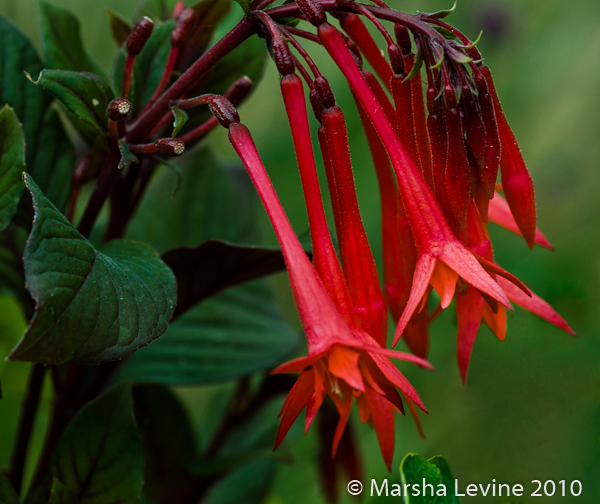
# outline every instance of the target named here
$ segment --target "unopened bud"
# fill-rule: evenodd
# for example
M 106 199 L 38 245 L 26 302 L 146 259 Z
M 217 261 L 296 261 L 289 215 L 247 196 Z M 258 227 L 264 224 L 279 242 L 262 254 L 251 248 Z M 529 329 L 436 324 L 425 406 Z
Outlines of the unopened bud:
M 164 137 L 157 140 L 154 144 L 157 153 L 162 155 L 169 156 L 178 156 L 182 155 L 185 151 L 185 145 L 183 141 L 177 138 Z
M 323 110 L 323 106 L 318 97 L 316 91 L 313 87 L 309 93 L 309 98 L 311 105 L 316 118 L 320 123 L 322 118 Z
M 224 97 L 220 96 L 216 96 L 209 104 L 210 110 L 220 123 L 223 126 L 227 128 L 233 123 L 239 123 L 240 121 L 239 115 L 237 111 L 230 101 Z
M 286 41 L 281 37 L 273 37 L 272 44 L 273 58 L 278 70 L 281 75 L 288 75 L 294 73 L 295 69 L 295 63 Z
M 317 27 L 327 22 L 327 18 L 326 13 L 322 5 L 318 1 L 312 0 L 297 0 L 297 3 L 307 21 Z
M 402 54 L 399 46 L 395 44 L 391 44 L 393 45 L 388 46 L 388 55 L 393 73 L 399 75 L 404 73 L 404 64 Z
M 235 81 L 230 87 L 225 94 L 225 97 L 231 101 L 235 105 L 239 104 L 248 96 L 251 91 L 253 87 L 253 83 L 251 79 L 247 76 L 243 76 Z
M 399 25 L 395 25 L 394 29 L 396 40 L 398 44 L 403 55 L 407 55 L 411 53 L 412 46 L 411 41 L 408 30 L 406 27 Z
M 363 62 L 362 55 L 358 47 L 355 42 L 348 38 L 345 39 L 346 43 L 346 44 L 352 55 L 354 60 L 358 67 L 358 68 L 362 70 L 363 66 Z
M 116 98 L 110 102 L 106 110 L 107 117 L 113 121 L 117 122 L 125 118 L 131 113 L 132 109 L 132 104 L 127 100 L 123 98 Z
M 175 26 L 171 35 L 171 46 L 178 48 L 182 46 L 190 36 L 198 21 L 199 17 L 197 12 L 191 8 L 186 8 L 181 13 L 178 18 Z
M 335 97 L 331 88 L 327 80 L 321 75 L 320 75 L 315 78 L 314 82 L 315 90 L 320 101 L 324 109 L 328 109 L 336 105 Z
M 153 21 L 147 17 L 142 17 L 134 26 L 128 36 L 126 43 L 127 51 L 129 55 L 136 56 L 142 51 L 152 33 L 154 25 Z

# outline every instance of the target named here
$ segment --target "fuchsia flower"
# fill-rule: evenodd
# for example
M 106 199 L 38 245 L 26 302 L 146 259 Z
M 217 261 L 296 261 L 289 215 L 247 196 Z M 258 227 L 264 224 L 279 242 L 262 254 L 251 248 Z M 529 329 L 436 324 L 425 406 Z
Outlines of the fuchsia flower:
M 308 260 L 285 215 L 249 133 L 229 101 L 212 95 L 207 99 L 216 118 L 229 129 L 229 138 L 249 173 L 272 222 L 285 259 L 293 293 L 308 342 L 308 355 L 280 366 L 274 372 L 301 373 L 283 405 L 275 447 L 279 445 L 300 413 L 306 408 L 305 429 L 310 426 L 327 395 L 332 399 L 340 416 L 333 437 L 332 455 L 336 453 L 355 400 L 361 420 L 374 425 L 388 470 L 394 453 L 394 412 L 404 412 L 403 397 L 420 427 L 415 405 L 425 410 L 418 394 L 389 358 L 396 358 L 428 367 L 429 322 L 454 301 L 458 322 L 457 359 L 464 382 L 473 346 L 482 320 L 502 341 L 506 334 L 506 308 L 512 309 L 509 299 L 573 335 L 571 328 L 549 305 L 496 263 L 487 227 L 489 219 L 523 236 L 529 245 L 552 247 L 537 228 L 533 186 L 514 136 L 502 111 L 489 70 L 482 64 L 480 54 L 461 33 L 440 20 L 443 14 L 410 16 L 389 9 L 379 0 L 376 7 L 353 3 L 340 4 L 307 0 L 268 9 L 269 1 L 265 0 L 251 14 L 266 36 L 281 77 L 281 89 L 290 125 L 307 208 L 313 251 L 313 264 Z M 381 197 L 384 286 L 382 290 L 359 210 L 344 116 L 327 81 L 296 37 L 321 43 L 347 80 L 355 98 L 371 150 Z M 339 246 L 339 260 L 328 229 L 315 162 L 303 84 L 296 72 L 306 81 L 313 110 L 319 123 L 318 138 L 325 168 Z M 397 324 L 393 345 L 402 338 L 415 356 L 386 349 L 388 308 Z M 359 14 L 374 24 L 386 41 L 389 62 L 376 45 Z M 317 29 L 315 34 L 276 22 L 300 15 Z M 348 38 L 328 22 L 325 9 L 333 10 Z M 445 39 L 430 25 L 438 25 L 454 34 L 460 42 Z M 430 312 L 428 302 L 433 289 L 439 294 L 439 306 Z M 393 38 L 377 18 L 395 22 Z M 372 65 L 378 77 L 362 69 L 362 55 Z M 427 81 L 425 102 L 420 71 L 424 62 Z M 499 171 L 505 200 L 496 193 Z M 301 58 L 291 54 L 290 43 Z

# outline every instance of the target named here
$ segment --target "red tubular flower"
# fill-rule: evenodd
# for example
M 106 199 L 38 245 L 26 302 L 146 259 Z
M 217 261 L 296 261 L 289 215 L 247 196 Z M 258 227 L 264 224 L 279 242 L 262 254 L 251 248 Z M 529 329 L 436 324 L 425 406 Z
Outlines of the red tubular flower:
M 333 444 L 333 454 L 339 442 L 349 415 L 353 397 L 357 396 L 362 418 L 372 418 L 379 437 L 385 462 L 390 469 L 393 452 L 393 431 L 389 427 L 389 421 L 381 422 L 382 412 L 388 420 L 387 413 L 392 410 L 402 411 L 402 402 L 396 387 L 420 408 L 425 409 L 415 390 L 388 358 L 392 357 L 410 361 L 426 367 L 431 367 L 425 360 L 411 355 L 384 349 L 372 338 L 359 328 L 353 329 L 345 322 L 326 290 L 317 272 L 308 259 L 293 231 L 272 186 L 247 128 L 238 122 L 227 120 L 221 122 L 228 127 L 230 140 L 245 166 L 259 194 L 273 225 L 285 258 L 292 290 L 309 345 L 308 356 L 280 366 L 275 372 L 301 372 L 300 377 L 286 398 L 280 414 L 282 418 L 275 445 L 277 447 L 301 411 L 306 407 L 306 425 L 308 429 L 326 394 L 332 398 L 340 414 Z
M 449 305 L 459 275 L 468 283 L 506 306 L 510 306 L 506 295 L 494 280 L 487 274 L 468 250 L 452 233 L 439 207 L 421 174 L 407 155 L 395 134 L 382 109 L 363 78 L 341 36 L 333 26 L 326 22 L 318 25 L 318 34 L 325 48 L 345 76 L 384 144 L 394 167 L 419 255 L 416 266 L 409 300 L 397 327 L 394 345 L 398 340 L 410 318 L 421 302 L 430 282 L 440 294 L 443 308 Z
M 496 192 L 489 204 L 489 220 L 505 228 L 514 233 L 522 236 L 521 232 L 512 214 L 508 203 Z M 553 250 L 555 249 L 539 229 L 536 228 L 535 235 L 535 243 L 543 247 Z
M 497 95 L 489 68 L 482 64 L 480 71 L 486 83 L 493 104 L 500 143 L 500 168 L 504 193 L 517 225 L 530 248 L 534 246 L 536 230 L 536 209 L 533 182 L 524 162 L 519 146 L 504 114 Z
M 331 195 L 332 199 L 337 199 L 340 213 L 338 234 L 342 264 L 356 313 L 363 329 L 382 346 L 386 346 L 388 317 L 387 308 L 381 289 L 375 264 L 360 215 L 353 176 L 345 120 L 342 110 L 336 104 L 323 110 L 321 120 L 327 144 L 326 154 L 329 158 L 327 165 L 331 167 L 332 182 L 329 187 L 335 187 L 335 193 Z
M 307 209 L 313 249 L 313 263 L 338 309 L 348 323 L 352 326 L 356 325 L 352 302 L 330 236 L 322 201 L 307 115 L 305 98 L 302 82 L 296 74 L 290 74 L 282 77 L 281 82 L 282 93 L 291 129 L 305 195 Z

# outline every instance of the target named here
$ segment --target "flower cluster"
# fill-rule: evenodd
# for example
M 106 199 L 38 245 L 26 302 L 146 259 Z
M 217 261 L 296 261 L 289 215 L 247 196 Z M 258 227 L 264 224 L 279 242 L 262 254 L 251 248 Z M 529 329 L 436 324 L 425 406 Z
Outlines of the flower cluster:
M 536 209 L 532 182 L 515 138 L 502 111 L 489 69 L 484 65 L 475 44 L 443 20 L 451 11 L 410 15 L 393 10 L 380 0 L 374 6 L 339 0 L 299 0 L 270 8 L 271 0 L 256 0 L 247 6 L 246 18 L 162 94 L 188 26 L 194 22 L 194 14 L 183 10 L 172 39 L 173 54 L 160 86 L 127 135 L 132 153 L 166 151 L 173 156 L 219 122 L 229 130 L 230 141 L 246 167 L 275 229 L 287 266 L 292 290 L 308 342 L 308 355 L 278 367 L 275 371 L 301 373 L 283 405 L 275 448 L 305 408 L 307 430 L 327 395 L 331 398 L 340 416 L 333 437 L 333 456 L 343 436 L 353 401 L 357 403 L 361 420 L 374 425 L 384 459 L 389 469 L 393 458 L 395 412 L 404 413 L 405 402 L 419 424 L 416 407 L 426 410 L 415 390 L 390 359 L 398 359 L 431 369 L 427 361 L 430 322 L 454 301 L 458 321 L 457 350 L 460 373 L 465 381 L 470 357 L 482 320 L 501 339 L 505 338 L 506 313 L 511 300 L 573 335 L 567 323 L 545 302 L 495 262 L 488 226 L 490 220 L 522 235 L 529 246 L 552 247 L 536 227 Z M 234 108 L 248 93 L 250 84 L 242 80 L 233 84 L 226 96 L 210 95 L 186 98 L 195 69 L 208 65 L 255 31 L 265 38 L 281 77 L 280 86 L 292 134 L 308 213 L 313 250 L 312 265 L 293 231 L 269 179 L 250 134 Z M 347 80 L 356 101 L 373 158 L 380 189 L 384 283 L 382 287 L 361 218 L 355 188 L 345 118 L 326 79 L 299 40 L 303 39 L 322 45 Z M 134 144 L 156 133 L 171 119 L 166 107 L 187 108 L 207 103 L 215 116 L 193 131 L 177 139 L 147 144 Z M 306 95 L 318 122 L 318 138 L 333 209 L 339 253 L 335 250 L 326 220 L 307 113 Z M 388 349 L 388 309 L 397 325 L 392 347 L 402 338 L 412 354 Z M 136 53 L 138 41 L 131 34 L 122 97 L 127 97 L 129 87 L 128 68 Z M 363 20 L 373 24 L 385 40 L 385 52 L 377 46 Z M 142 125 L 150 118 L 163 118 L 151 129 Z M 329 23 L 328 15 L 338 19 L 341 30 Z M 309 24 L 309 30 L 296 27 L 298 19 Z M 391 34 L 380 20 L 395 24 Z M 362 67 L 364 57 L 376 74 Z M 432 291 L 436 290 L 439 300 L 436 308 Z M 139 32 L 147 28 L 141 21 Z

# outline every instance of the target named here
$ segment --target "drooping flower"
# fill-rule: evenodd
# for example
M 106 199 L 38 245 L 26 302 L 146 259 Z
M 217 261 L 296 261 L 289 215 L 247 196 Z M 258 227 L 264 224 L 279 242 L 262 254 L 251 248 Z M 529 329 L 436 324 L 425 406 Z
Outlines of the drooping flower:
M 226 121 L 231 142 L 247 169 L 271 220 L 284 254 L 293 293 L 308 343 L 308 355 L 281 366 L 273 372 L 301 372 L 300 376 L 285 401 L 281 413 L 281 421 L 275 445 L 278 446 L 301 411 L 306 407 L 306 428 L 309 427 L 324 399 L 328 395 L 333 399 L 340 416 L 333 443 L 334 454 L 349 416 L 353 398 L 357 397 L 362 421 L 372 420 L 378 435 L 385 462 L 390 469 L 394 446 L 394 430 L 389 427 L 394 410 L 402 412 L 403 406 L 399 391 L 426 412 L 423 404 L 413 387 L 389 359 L 397 358 L 431 368 L 425 360 L 415 356 L 382 348 L 376 341 L 359 327 L 350 326 L 339 311 L 315 269 L 308 259 L 290 225 L 272 186 L 247 128 L 236 121 Z

